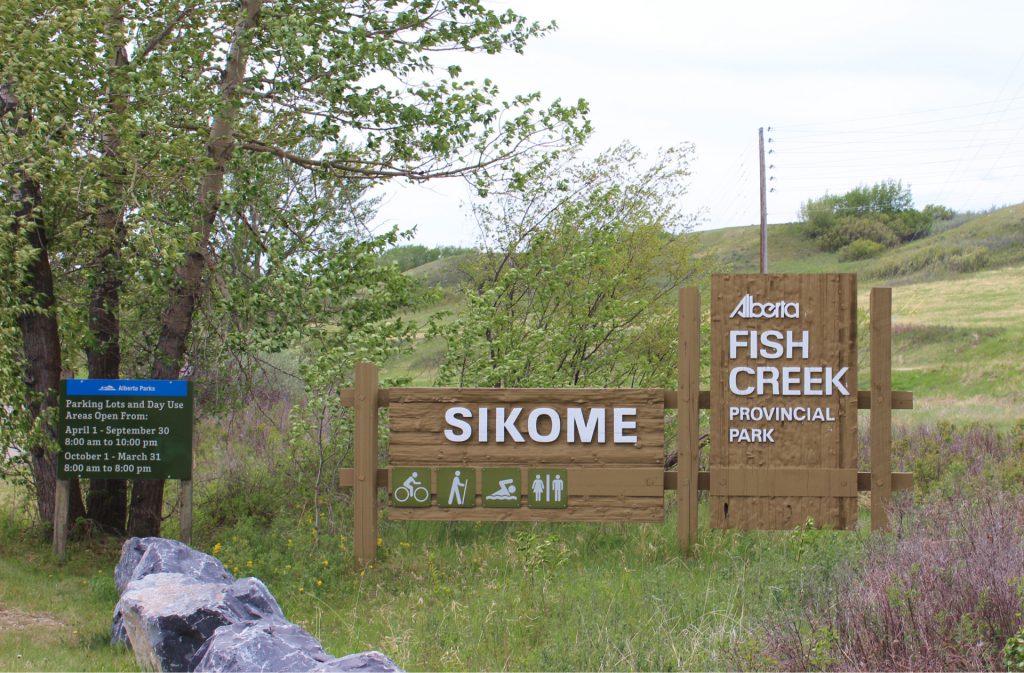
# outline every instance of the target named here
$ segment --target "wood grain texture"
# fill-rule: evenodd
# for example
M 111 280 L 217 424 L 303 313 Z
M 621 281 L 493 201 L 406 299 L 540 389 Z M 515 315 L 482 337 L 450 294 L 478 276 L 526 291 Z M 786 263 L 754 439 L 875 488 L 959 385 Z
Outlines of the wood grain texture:
M 585 465 L 654 466 L 664 461 L 664 420 L 663 391 L 656 389 L 424 389 L 407 388 L 391 390 L 390 434 L 390 464 L 395 465 L 445 465 L 494 463 L 513 465 Z M 570 406 L 585 409 L 602 408 L 606 409 L 606 435 L 603 443 L 567 443 L 565 433 L 566 411 Z M 564 430 L 556 441 L 548 443 L 533 442 L 526 431 L 529 412 L 540 407 L 551 408 L 559 414 Z M 445 411 L 454 405 L 472 409 L 474 434 L 467 442 L 453 442 L 445 437 Z M 496 443 L 494 421 L 497 407 L 523 409 L 515 425 L 526 441 Z M 612 433 L 613 408 L 636 408 L 636 444 L 614 443 Z M 479 441 L 476 421 L 481 407 L 489 407 L 488 435 L 485 441 Z M 541 430 L 548 429 L 547 420 L 542 420 Z
M 790 274 L 782 275 L 717 275 L 712 278 L 711 481 L 710 506 L 712 528 L 789 529 L 805 523 L 810 517 L 821 527 L 848 529 L 856 526 L 856 497 L 735 496 L 729 494 L 729 472 L 715 473 L 720 468 L 856 468 L 857 446 L 856 301 L 856 278 L 851 274 Z M 851 394 L 830 396 L 737 395 L 730 392 L 728 382 L 729 371 L 738 366 L 802 367 L 813 366 L 849 367 L 843 382 Z M 805 359 L 796 351 L 791 359 L 753 358 L 742 348 L 734 360 L 729 357 L 729 331 L 734 330 L 768 330 L 793 331 L 798 338 L 805 329 L 809 334 L 809 353 Z M 730 421 L 728 415 L 730 406 L 778 408 L 807 407 L 829 409 L 834 422 L 776 422 Z M 771 318 L 729 317 L 747 293 L 757 302 L 799 302 L 800 318 Z M 774 428 L 774 441 L 729 442 L 728 427 Z
M 695 288 L 682 288 L 679 293 L 679 302 L 676 405 L 678 422 L 677 439 L 678 508 L 677 513 L 677 539 L 680 549 L 689 554 L 697 535 L 698 494 L 699 428 L 700 325 L 701 315 L 699 290 Z
M 366 362 L 355 365 L 355 390 L 356 394 L 354 426 L 354 474 L 355 480 L 353 497 L 354 517 L 354 541 L 356 564 L 371 564 L 376 558 L 378 527 L 376 476 L 378 443 L 378 408 L 377 404 L 378 372 L 376 365 Z
M 438 507 L 422 508 L 388 508 L 388 518 L 394 520 L 460 521 L 517 521 L 608 522 L 662 522 L 664 518 L 664 498 L 582 496 L 570 501 L 569 507 L 565 509 L 530 509 L 524 506 L 517 509 L 496 509 L 477 507 L 465 509 L 447 509 Z
M 872 483 L 871 494 L 871 530 L 889 530 L 888 510 L 891 500 L 892 483 L 891 474 L 891 329 L 891 288 L 880 288 L 870 290 L 870 323 L 871 339 L 870 346 L 871 392 L 874 403 L 870 415 L 870 444 Z
M 519 520 L 599 520 L 579 518 L 598 514 L 599 509 L 602 516 L 619 517 L 605 519 L 609 521 L 650 521 L 654 511 L 659 511 L 662 520 L 664 516 L 664 481 L 662 467 L 606 469 L 597 467 L 581 468 L 568 467 L 567 472 L 567 484 L 568 510 L 574 510 L 574 514 L 564 515 L 565 510 L 532 510 L 540 513 Z M 439 520 L 438 516 L 429 510 L 439 509 L 457 516 L 447 517 L 453 520 L 506 520 L 494 516 L 492 508 L 484 508 L 482 502 L 482 468 L 487 467 L 518 467 L 514 465 L 487 464 L 483 465 L 462 465 L 462 469 L 475 471 L 476 509 L 481 509 L 484 513 L 452 508 L 440 508 L 437 498 L 437 473 L 432 470 L 428 486 L 432 496 L 431 508 L 415 508 L 399 507 L 389 500 L 389 517 L 405 519 Z M 527 495 L 526 488 L 528 467 L 520 466 L 520 509 L 527 508 Z M 641 510 L 639 517 L 620 514 L 632 506 Z M 391 491 L 390 470 L 384 485 Z M 615 510 L 608 510 L 609 503 L 615 504 Z M 544 519 L 545 513 L 550 514 L 554 518 Z M 407 512 L 411 509 L 416 511 L 411 514 Z

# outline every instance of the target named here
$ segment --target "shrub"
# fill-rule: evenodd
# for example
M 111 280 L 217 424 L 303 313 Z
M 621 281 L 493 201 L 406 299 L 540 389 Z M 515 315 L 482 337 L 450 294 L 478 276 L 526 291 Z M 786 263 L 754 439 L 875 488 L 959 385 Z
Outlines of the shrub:
M 1019 627 L 1020 600 L 1017 589 L 1024 557 L 1021 532 L 1024 528 L 1024 496 L 992 493 L 986 500 L 937 499 L 924 506 L 897 508 L 892 517 L 899 524 L 896 538 L 874 538 L 862 567 L 852 571 L 830 591 L 819 592 L 808 601 L 803 619 L 777 620 L 766 629 L 766 657 L 779 662 L 781 670 L 992 670 L 1002 666 L 1004 646 Z
M 984 248 L 977 248 L 962 253 L 949 256 L 946 260 L 946 265 L 949 270 L 959 273 L 968 273 L 984 269 L 990 264 L 990 255 L 988 250 Z
M 838 250 L 838 259 L 843 262 L 860 260 L 876 256 L 884 250 L 885 246 L 875 241 L 867 239 L 858 239 Z

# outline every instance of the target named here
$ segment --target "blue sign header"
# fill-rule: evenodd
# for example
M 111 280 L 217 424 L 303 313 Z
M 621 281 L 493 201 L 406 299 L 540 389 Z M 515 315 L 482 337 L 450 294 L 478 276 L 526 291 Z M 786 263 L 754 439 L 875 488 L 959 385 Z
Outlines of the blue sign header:
M 98 379 L 67 379 L 66 384 L 66 395 L 71 396 L 150 396 L 173 397 L 186 397 L 188 393 L 188 380 L 120 380 Z

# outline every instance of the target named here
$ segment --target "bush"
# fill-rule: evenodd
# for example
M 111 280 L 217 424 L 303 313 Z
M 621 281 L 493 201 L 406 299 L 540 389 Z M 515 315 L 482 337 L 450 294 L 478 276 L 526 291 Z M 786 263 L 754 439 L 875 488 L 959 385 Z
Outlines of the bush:
M 900 500 L 890 516 L 896 530 L 894 536 L 872 536 L 863 555 L 855 555 L 858 560 L 829 581 L 810 584 L 801 611 L 787 619 L 778 617 L 764 628 L 763 651 L 758 659 L 782 670 L 991 670 L 1016 665 L 1021 614 L 1021 577 L 1024 566 L 1024 421 L 1007 434 L 979 424 L 960 428 L 948 423 L 895 431 L 893 450 L 895 469 L 915 472 L 915 498 Z M 861 465 L 867 463 L 866 438 L 862 437 Z
M 829 251 L 836 251 L 858 240 L 867 240 L 875 242 L 884 247 L 893 247 L 899 243 L 900 239 L 889 226 L 886 219 L 881 217 L 847 216 L 837 218 L 833 227 L 819 238 L 820 246 Z
M 881 253 L 885 248 L 885 246 L 875 241 L 867 239 L 858 239 L 838 250 L 838 259 L 843 262 L 860 260 L 873 257 Z
M 1020 597 L 1017 589 L 1024 557 L 1021 535 L 1024 525 L 1024 496 L 992 493 L 986 500 L 937 500 L 913 509 L 905 507 L 893 513 L 893 521 L 899 522 L 897 538 L 875 538 L 861 568 L 853 571 L 830 591 L 818 593 L 806 606 L 806 626 L 780 619 L 767 628 L 766 656 L 778 662 L 781 670 L 994 670 L 1002 666 L 1004 645 L 1019 628 Z
M 801 217 L 806 224 L 808 234 L 819 242 L 825 250 L 836 251 L 860 239 L 865 239 L 886 246 L 890 246 L 928 236 L 935 218 L 952 216 L 952 212 L 939 206 L 929 206 L 925 212 L 913 209 L 913 200 L 909 188 L 904 188 L 900 181 L 886 180 L 869 187 L 858 187 L 841 196 L 827 195 L 804 203 L 801 208 Z

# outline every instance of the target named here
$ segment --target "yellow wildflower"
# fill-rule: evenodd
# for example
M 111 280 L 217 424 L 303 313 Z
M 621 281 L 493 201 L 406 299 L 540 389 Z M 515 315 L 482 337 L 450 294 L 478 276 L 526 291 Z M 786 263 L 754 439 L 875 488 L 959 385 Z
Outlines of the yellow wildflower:
M 381 546 L 383 545 L 383 541 L 381 537 L 378 537 L 377 540 L 377 546 Z
M 222 547 L 221 543 L 217 542 L 214 546 L 212 550 L 213 555 L 217 555 L 221 552 L 222 548 Z
M 246 563 L 246 567 L 250 569 L 253 568 L 253 564 L 254 565 L 252 560 L 247 560 Z

